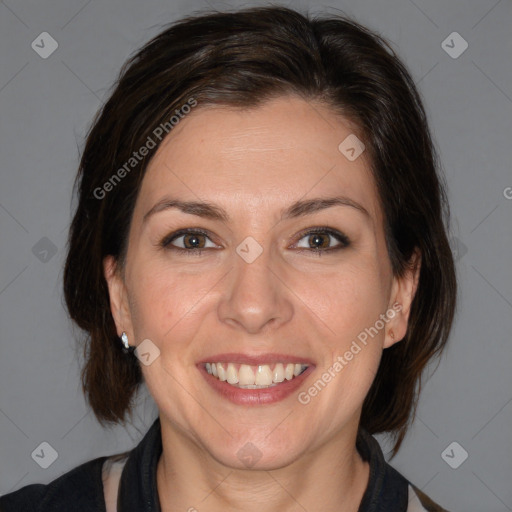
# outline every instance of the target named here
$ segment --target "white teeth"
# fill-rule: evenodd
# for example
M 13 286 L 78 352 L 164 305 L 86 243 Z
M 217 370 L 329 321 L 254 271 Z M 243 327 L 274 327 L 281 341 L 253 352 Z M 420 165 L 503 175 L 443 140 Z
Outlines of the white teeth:
M 286 380 L 288 381 L 300 375 L 308 366 L 307 364 L 293 363 L 284 364 L 280 363 L 275 364 L 273 371 L 270 365 L 265 364 L 259 365 L 253 369 L 250 365 L 233 363 L 206 363 L 205 366 L 207 372 L 222 381 L 226 381 L 233 386 L 243 388 L 256 389 L 269 387 L 281 383 Z
M 228 380 L 227 379 L 226 371 L 225 370 L 223 366 L 219 363 L 217 365 L 217 371 L 219 380 L 224 381 Z
M 273 382 L 279 383 L 284 381 L 285 375 L 284 368 L 282 363 L 277 363 L 274 369 L 273 378 Z
M 226 371 L 227 381 L 230 384 L 235 384 L 239 382 L 238 374 L 235 367 L 233 363 L 229 363 Z
M 240 366 L 239 373 L 239 382 L 241 386 L 250 385 L 254 385 L 255 383 L 255 378 L 254 373 L 250 366 L 243 364 Z
M 256 373 L 255 380 L 255 384 L 258 385 L 267 385 L 267 386 L 272 384 L 272 373 L 269 366 L 267 365 L 259 365 Z

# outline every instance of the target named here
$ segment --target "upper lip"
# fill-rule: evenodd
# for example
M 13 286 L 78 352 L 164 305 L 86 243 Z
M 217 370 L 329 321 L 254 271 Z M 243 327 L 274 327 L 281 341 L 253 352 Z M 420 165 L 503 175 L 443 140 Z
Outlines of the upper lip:
M 311 365 L 315 364 L 308 358 L 296 355 L 272 353 L 253 354 L 253 355 L 238 353 L 223 353 L 209 356 L 198 362 L 198 364 L 213 363 L 229 363 L 229 362 L 254 366 L 262 364 L 289 363 L 299 363 Z

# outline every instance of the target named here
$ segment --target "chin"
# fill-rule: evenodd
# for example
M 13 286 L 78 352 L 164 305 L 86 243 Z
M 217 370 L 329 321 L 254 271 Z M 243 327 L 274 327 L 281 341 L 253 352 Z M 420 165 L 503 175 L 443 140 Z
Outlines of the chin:
M 265 471 L 278 469 L 289 465 L 295 461 L 303 450 L 305 443 L 298 438 L 297 431 L 282 430 L 278 432 L 272 428 L 264 428 L 264 431 L 254 429 L 252 430 L 242 429 L 231 436 L 225 433 L 222 439 L 213 445 L 210 436 L 205 444 L 208 452 L 218 462 L 233 469 L 249 469 Z

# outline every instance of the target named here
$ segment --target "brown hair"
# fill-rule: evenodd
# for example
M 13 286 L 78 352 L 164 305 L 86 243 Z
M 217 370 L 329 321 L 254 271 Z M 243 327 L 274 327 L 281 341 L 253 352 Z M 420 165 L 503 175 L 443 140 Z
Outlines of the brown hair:
M 284 7 L 260 7 L 231 12 L 205 13 L 176 22 L 157 35 L 124 64 L 110 98 L 97 115 L 88 134 L 77 178 L 79 200 L 69 233 L 69 247 L 64 276 L 64 294 L 71 318 L 86 332 L 82 386 L 89 403 L 101 424 L 124 422 L 125 414 L 132 411 L 134 394 L 143 379 L 137 358 L 123 353 L 110 309 L 108 288 L 103 273 L 103 258 L 110 254 L 123 266 L 131 217 L 144 173 L 160 142 L 155 135 L 156 126 L 169 127 L 169 119 L 193 99 L 199 106 L 227 105 L 250 108 L 276 96 L 296 94 L 308 100 L 318 100 L 358 125 L 369 155 L 385 219 L 386 242 L 394 274 L 402 277 L 416 248 L 421 251 L 421 267 L 417 291 L 411 307 L 408 329 L 405 338 L 384 351 L 376 377 L 363 405 L 360 427 L 371 433 L 388 432 L 394 437 L 394 457 L 415 414 L 421 386 L 421 375 L 428 361 L 443 350 L 452 324 L 456 299 L 456 279 L 453 259 L 446 233 L 449 214 L 443 183 L 421 99 L 410 76 L 388 43 L 376 34 L 345 17 L 311 18 Z M 157 144 L 130 169 L 126 165 L 134 151 L 146 144 L 149 137 Z M 124 166 L 123 179 L 113 181 L 113 175 Z

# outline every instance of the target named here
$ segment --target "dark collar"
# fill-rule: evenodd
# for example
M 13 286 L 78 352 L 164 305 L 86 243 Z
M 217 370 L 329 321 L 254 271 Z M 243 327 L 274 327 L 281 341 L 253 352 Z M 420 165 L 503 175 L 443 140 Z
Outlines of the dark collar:
M 137 447 L 132 450 L 122 472 L 118 497 L 118 512 L 161 512 L 158 496 L 156 474 L 158 461 L 162 452 L 162 444 L 160 418 L 157 418 Z M 358 512 L 406 512 L 408 501 L 408 481 L 385 461 L 380 445 L 375 438 L 362 429 L 357 440 L 356 446 L 363 459 L 370 463 L 370 470 L 369 481 Z
M 408 507 L 408 482 L 402 475 L 386 462 L 381 448 L 377 440 L 362 428 L 357 435 L 356 447 L 364 460 L 370 463 L 370 471 L 368 485 L 361 502 L 358 512 L 406 512 Z
M 117 512 L 161 512 L 158 496 L 157 485 L 157 466 L 162 450 L 162 444 L 160 418 L 157 418 L 141 441 L 131 452 L 122 472 L 118 494 Z

